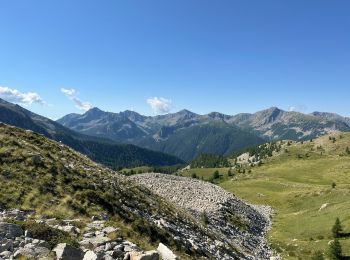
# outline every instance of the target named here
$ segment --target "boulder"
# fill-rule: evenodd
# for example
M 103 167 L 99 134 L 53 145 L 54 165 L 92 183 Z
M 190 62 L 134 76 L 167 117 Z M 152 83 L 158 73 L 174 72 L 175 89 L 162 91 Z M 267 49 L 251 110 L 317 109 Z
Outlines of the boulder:
M 156 251 L 148 251 L 144 253 L 140 252 L 130 252 L 128 253 L 129 257 L 128 259 L 131 260 L 159 260 L 160 258 L 160 256 L 158 252 Z
M 117 231 L 119 229 L 117 229 L 113 227 L 106 227 L 101 231 L 107 234 L 109 234 Z
M 27 258 L 32 259 L 36 258 L 36 256 L 35 252 L 33 248 L 21 248 L 17 250 L 14 254 L 14 258 L 22 258 L 26 259 Z
M 89 250 L 85 253 L 83 260 L 96 260 L 100 259 L 98 258 L 97 253 L 96 255 L 93 251 Z
M 50 251 L 47 247 L 37 246 L 39 247 L 35 247 L 34 250 L 36 257 L 40 259 L 41 258 L 43 258 L 49 255 Z
M 53 250 L 56 254 L 56 259 L 59 260 L 82 260 L 84 256 L 83 251 L 67 244 L 63 243 L 62 244 L 58 244 Z
M 8 251 L 3 251 L 5 252 L 0 253 L 0 258 L 10 259 L 12 255 L 12 252 Z
M 0 222 L 0 239 L 5 237 L 8 238 L 13 238 L 20 237 L 22 234 L 23 236 L 23 231 L 21 227 L 18 225 L 8 223 Z
M 161 243 L 160 243 L 157 249 L 157 250 L 159 254 L 163 260 L 177 260 L 179 259 L 168 247 Z
M 86 238 L 80 242 L 78 243 L 85 248 L 92 249 L 93 249 L 100 246 L 104 245 L 112 240 L 107 237 L 99 236 L 98 237 Z

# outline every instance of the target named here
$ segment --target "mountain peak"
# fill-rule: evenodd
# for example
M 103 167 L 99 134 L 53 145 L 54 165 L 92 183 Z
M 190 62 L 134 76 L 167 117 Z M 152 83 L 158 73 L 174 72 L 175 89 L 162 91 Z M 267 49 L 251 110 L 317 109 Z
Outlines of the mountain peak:
M 214 119 L 225 119 L 226 117 L 230 117 L 226 115 L 218 112 L 212 112 L 208 114 L 208 116 Z
M 103 112 L 102 110 L 97 107 L 94 107 L 90 109 L 85 113 L 90 113 Z
M 96 107 L 95 107 L 93 108 L 92 108 L 86 112 L 85 113 L 84 115 L 90 117 L 98 117 L 107 112 L 105 112 L 100 109 Z
M 196 114 L 186 109 L 183 109 L 178 112 L 176 113 L 181 114 L 192 115 L 196 115 Z

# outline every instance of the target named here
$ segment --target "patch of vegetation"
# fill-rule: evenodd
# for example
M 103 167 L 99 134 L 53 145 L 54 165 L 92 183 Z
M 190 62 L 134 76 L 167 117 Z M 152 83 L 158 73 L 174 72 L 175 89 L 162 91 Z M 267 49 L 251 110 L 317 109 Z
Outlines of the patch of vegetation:
M 6 222 L 16 224 L 22 227 L 23 230 L 27 230 L 32 238 L 41 240 L 45 240 L 49 245 L 52 250 L 57 244 L 62 243 L 66 243 L 70 245 L 75 247 L 79 247 L 79 244 L 76 238 L 72 236 L 67 232 L 53 228 L 45 224 L 40 223 L 40 224 L 33 221 L 24 221 L 6 220 Z
M 223 168 L 231 166 L 227 158 L 223 156 L 219 155 L 209 154 L 201 154 L 193 160 L 190 164 L 191 168 Z
M 248 223 L 244 220 L 239 217 L 239 216 L 231 214 L 228 218 L 228 222 L 232 225 L 236 227 L 242 231 L 246 230 L 248 225 Z

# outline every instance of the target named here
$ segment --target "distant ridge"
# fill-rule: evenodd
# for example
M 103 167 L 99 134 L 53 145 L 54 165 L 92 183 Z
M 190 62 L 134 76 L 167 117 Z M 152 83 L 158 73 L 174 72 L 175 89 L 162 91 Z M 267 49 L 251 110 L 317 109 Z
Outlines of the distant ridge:
M 231 116 L 216 112 L 205 115 L 200 115 L 185 109 L 175 113 L 156 116 L 144 116 L 132 111 L 126 111 L 118 113 L 104 112 L 97 108 L 94 108 L 82 115 L 70 114 L 58 120 L 59 123 L 71 129 L 87 135 L 108 138 L 119 142 L 135 144 L 147 148 L 173 154 L 185 160 L 190 160 L 202 153 L 227 154 L 245 147 L 263 143 L 270 140 L 288 139 L 297 140 L 305 140 L 323 135 L 335 130 L 342 131 L 350 131 L 350 119 L 334 114 L 317 112 L 310 114 L 305 114 L 297 112 L 287 112 L 276 107 L 272 107 L 252 114 L 244 113 Z
M 51 139 L 59 141 L 88 156 L 95 161 L 111 167 L 126 167 L 146 165 L 153 166 L 158 166 L 171 165 L 183 163 L 183 161 L 173 156 L 162 153 L 149 150 L 129 144 L 121 144 L 106 138 L 96 137 L 81 134 L 63 126 L 56 122 L 31 112 L 19 106 L 0 99 L 0 121 L 7 124 L 26 129 L 42 134 Z M 87 115 L 87 121 L 103 112 L 96 109 L 91 109 Z M 74 118 L 81 116 L 77 114 L 72 114 L 67 116 L 68 120 Z

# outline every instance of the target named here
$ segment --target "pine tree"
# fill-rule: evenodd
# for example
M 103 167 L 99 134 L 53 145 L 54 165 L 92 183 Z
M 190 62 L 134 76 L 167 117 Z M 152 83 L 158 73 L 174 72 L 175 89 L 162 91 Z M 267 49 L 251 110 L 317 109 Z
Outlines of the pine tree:
M 342 228 L 341 223 L 339 219 L 340 218 L 337 218 L 335 223 L 332 228 L 333 237 L 335 238 L 339 238 L 341 236 Z
M 329 259 L 332 260 L 337 260 L 342 259 L 342 250 L 341 245 L 339 241 L 340 240 L 335 239 L 330 245 L 329 250 Z
M 219 171 L 216 170 L 213 174 L 213 179 L 219 179 L 220 177 Z

